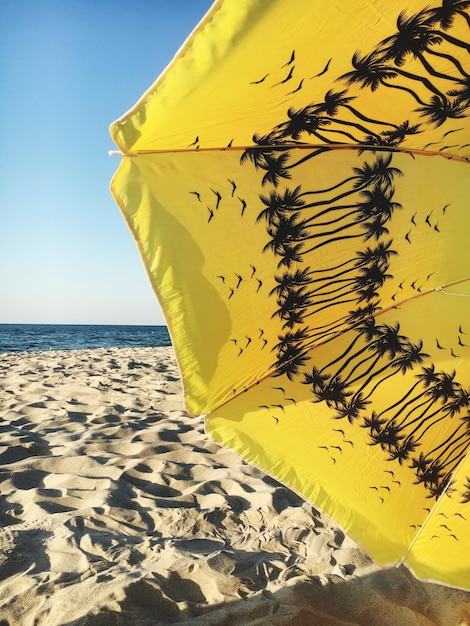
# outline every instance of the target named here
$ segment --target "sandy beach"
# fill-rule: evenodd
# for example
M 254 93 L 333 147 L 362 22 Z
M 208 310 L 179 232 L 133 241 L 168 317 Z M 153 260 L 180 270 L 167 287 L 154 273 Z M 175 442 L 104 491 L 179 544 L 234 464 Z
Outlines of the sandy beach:
M 179 373 L 171 347 L 0 354 L 0 626 L 144 626 L 156 624 L 335 626 L 454 626 L 470 624 L 470 593 L 416 580 L 405 568 L 382 570 L 335 523 L 297 495 L 204 434 L 203 419 L 191 417 L 184 411 Z

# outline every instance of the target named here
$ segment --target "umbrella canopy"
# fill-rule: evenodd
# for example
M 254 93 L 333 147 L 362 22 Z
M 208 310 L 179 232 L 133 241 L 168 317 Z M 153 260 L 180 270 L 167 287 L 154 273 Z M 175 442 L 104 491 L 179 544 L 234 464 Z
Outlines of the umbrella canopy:
M 217 0 L 166 70 L 129 112 L 111 126 L 111 135 L 123 155 L 111 189 L 133 233 L 166 318 L 180 366 L 188 411 L 206 415 L 208 433 L 307 497 L 336 520 L 382 564 L 404 562 L 419 576 L 470 589 L 470 268 L 468 199 L 470 195 L 470 1 L 410 0 L 403 5 L 389 0 L 326 2 L 319 0 Z

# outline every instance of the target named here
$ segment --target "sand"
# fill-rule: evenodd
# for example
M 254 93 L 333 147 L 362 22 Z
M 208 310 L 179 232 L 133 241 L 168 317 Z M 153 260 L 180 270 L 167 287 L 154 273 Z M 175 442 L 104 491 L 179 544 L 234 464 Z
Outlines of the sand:
M 193 624 L 227 626 L 275 625 L 452 626 L 470 624 L 470 593 L 416 580 L 405 568 L 382 570 L 332 520 L 264 473 L 240 459 L 237 454 L 212 442 L 204 433 L 203 419 L 191 417 L 184 412 L 179 375 L 172 348 L 145 348 L 0 354 L 0 626 L 33 626 Z

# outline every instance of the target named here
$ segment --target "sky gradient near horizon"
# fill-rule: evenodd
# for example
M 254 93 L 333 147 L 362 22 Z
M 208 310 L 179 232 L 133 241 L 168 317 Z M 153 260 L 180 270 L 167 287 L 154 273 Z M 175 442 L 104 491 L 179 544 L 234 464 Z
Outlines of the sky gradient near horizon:
M 0 129 L 2 140 L 0 162 L 0 323 L 163 324 L 164 320 L 132 237 L 109 190 L 109 184 L 120 158 L 107 155 L 115 147 L 109 135 L 109 125 L 128 110 L 151 85 L 168 64 L 184 41 L 212 4 L 210 0 L 10 0 L 0 2 Z

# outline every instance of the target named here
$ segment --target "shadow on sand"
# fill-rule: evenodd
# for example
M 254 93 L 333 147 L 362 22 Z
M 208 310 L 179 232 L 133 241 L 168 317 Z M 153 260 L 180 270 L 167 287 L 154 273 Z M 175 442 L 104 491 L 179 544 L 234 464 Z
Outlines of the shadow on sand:
M 404 566 L 375 572 L 347 581 L 335 576 L 328 576 L 328 580 L 317 577 L 298 578 L 274 593 L 263 591 L 248 598 L 212 605 L 204 604 L 204 595 L 195 581 L 182 579 L 177 573 L 164 580 L 145 578 L 127 585 L 119 610 L 104 610 L 63 625 L 68 626 L 149 626 L 170 624 L 216 626 L 258 626 L 267 625 L 306 626 L 465 626 L 470 623 L 470 596 L 467 592 L 417 580 Z

